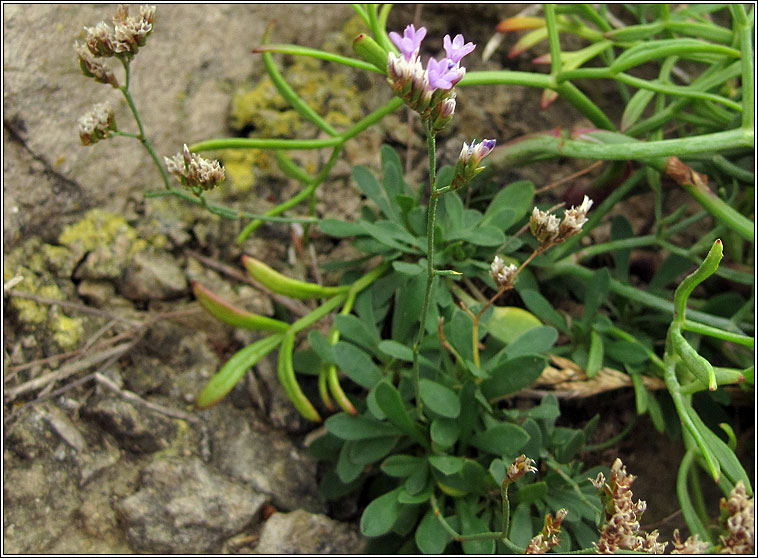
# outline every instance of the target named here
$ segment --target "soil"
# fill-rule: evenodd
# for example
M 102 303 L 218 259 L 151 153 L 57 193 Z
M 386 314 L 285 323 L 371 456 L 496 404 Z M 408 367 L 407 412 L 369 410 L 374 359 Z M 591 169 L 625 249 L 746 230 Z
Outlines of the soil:
M 264 359 L 214 408 L 198 411 L 191 403 L 203 385 L 236 350 L 258 338 L 256 334 L 219 325 L 200 310 L 191 292 L 191 281 L 198 280 L 256 312 L 298 315 L 298 305 L 287 307 L 243 282 L 239 254 L 250 253 L 291 274 L 308 274 L 312 269 L 310 254 L 295 249 L 292 230 L 281 224 L 265 225 L 239 249 L 233 242 L 240 225 L 223 221 L 174 199 L 142 200 L 128 193 L 122 202 L 124 221 L 107 240 L 108 250 L 60 243 L 63 226 L 92 216 L 65 206 L 67 219 L 43 230 L 40 218 L 29 221 L 39 228 L 11 235 L 15 243 L 5 246 L 5 270 L 10 257 L 41 283 L 34 291 L 25 282 L 15 288 L 38 298 L 23 307 L 16 296 L 4 297 L 4 550 L 9 553 L 278 552 L 258 542 L 298 536 L 265 533 L 267 519 L 277 512 L 282 525 L 287 512 L 304 509 L 315 538 L 333 540 L 333 546 L 315 548 L 309 541 L 286 552 L 358 553 L 362 544 L 355 525 L 361 512 L 355 499 L 329 507 L 318 494 L 319 469 L 304 447 L 313 427 L 293 410 L 277 381 L 275 358 Z M 532 131 L 588 125 L 574 109 L 561 101 L 539 111 L 539 93 L 523 87 L 460 90 L 454 125 L 440 137 L 440 163 L 453 163 L 464 139 L 487 137 L 504 142 Z M 676 469 L 684 451 L 643 418 L 617 446 L 581 456 L 587 466 L 611 464 L 619 456 L 636 477 L 635 497 L 648 501 L 643 528 L 658 528 L 668 541 L 674 528 L 685 529 L 675 492 Z M 483 48 L 500 18 L 517 13 L 524 5 L 425 5 L 420 16 L 430 38 L 461 32 Z M 597 412 L 602 418 L 594 443 L 614 437 L 634 418 L 634 392 L 626 388 L 586 399 L 562 400 L 561 424 L 579 428 Z M 425 156 L 421 134 L 400 111 L 347 150 L 348 163 L 377 165 L 374 148 L 386 141 L 408 156 L 414 168 L 423 168 Z M 317 212 L 330 217 L 353 217 L 360 206 L 349 183 L 349 165 L 339 163 L 331 183 L 318 194 Z M 555 160 L 508 171 L 503 184 L 525 177 L 539 188 L 587 167 L 587 161 Z M 216 201 L 264 208 L 293 191 L 294 183 L 261 173 L 252 191 Z M 505 56 L 515 38 L 509 36 L 490 61 L 472 60 L 471 70 L 506 68 L 532 71 L 531 53 L 511 60 Z M 631 199 L 624 214 L 638 233 L 648 226 L 650 195 L 642 191 Z M 315 236 L 313 244 L 318 262 L 350 259 L 350 247 Z M 587 189 L 598 168 L 545 194 L 543 201 L 558 202 Z M 67 367 L 71 374 L 8 398 L 9 390 Z M 392 9 L 390 28 L 399 29 L 416 16 L 414 5 L 400 5 Z M 109 355 L 96 343 L 80 354 L 72 353 L 98 338 L 100 342 L 119 336 L 126 347 Z M 600 89 L 592 95 L 615 121 L 624 110 Z M 750 409 L 738 408 L 741 440 L 751 438 Z M 741 444 L 743 463 L 752 472 L 752 447 Z M 62 316 L 77 322 L 68 329 L 50 329 Z M 50 308 L 49 298 L 68 300 L 77 306 Z M 101 357 L 89 367 L 74 368 L 92 354 Z M 47 313 L 36 322 L 23 312 Z M 112 214 L 99 217 L 101 225 L 114 222 Z M 718 501 L 718 492 L 706 492 L 710 504 Z M 66 247 L 59 255 L 47 246 Z M 371 92 L 360 101 L 370 107 Z

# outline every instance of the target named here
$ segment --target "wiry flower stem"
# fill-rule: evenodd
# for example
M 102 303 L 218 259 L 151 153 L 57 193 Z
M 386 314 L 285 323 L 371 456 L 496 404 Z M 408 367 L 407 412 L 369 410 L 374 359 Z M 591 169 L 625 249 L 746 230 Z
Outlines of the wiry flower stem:
M 431 296 L 431 292 L 435 275 L 434 264 L 434 231 L 436 216 L 438 197 L 436 185 L 436 139 L 430 122 L 426 119 L 424 123 L 426 130 L 426 139 L 429 161 L 430 185 L 430 193 L 427 220 L 427 278 L 419 328 L 417 339 L 413 346 L 414 382 L 416 405 L 419 418 L 423 418 L 422 409 L 422 404 L 419 391 L 419 348 L 424 335 L 426 320 Z
M 118 57 L 125 69 L 125 85 L 119 87 L 127 102 L 139 129 L 139 134 L 137 137 L 149 154 L 158 168 L 164 183 L 165 190 L 170 190 L 171 188 L 167 171 L 155 151 L 151 143 L 145 135 L 144 130 L 139 113 L 133 100 L 129 90 L 130 80 L 130 61 L 122 57 Z

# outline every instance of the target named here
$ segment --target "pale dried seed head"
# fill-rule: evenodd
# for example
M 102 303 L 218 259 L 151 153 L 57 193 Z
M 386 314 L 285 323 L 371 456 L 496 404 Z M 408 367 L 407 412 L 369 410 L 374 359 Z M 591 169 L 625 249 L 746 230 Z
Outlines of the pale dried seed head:
M 527 473 L 536 473 L 537 471 L 536 467 L 534 467 L 535 461 L 522 454 L 514 460 L 507 470 L 507 475 L 503 482 L 513 482 L 524 476 Z
M 80 118 L 78 123 L 80 139 L 84 145 L 91 145 L 99 141 L 108 137 L 110 131 L 115 130 L 115 118 L 113 110 L 109 103 L 105 102 L 93 106 L 91 110 Z
M 100 57 L 105 57 L 112 56 L 114 53 L 112 42 L 112 31 L 106 23 L 101 21 L 94 27 L 85 27 L 85 43 L 90 52 L 95 56 Z
M 674 539 L 672 543 L 673 548 L 671 552 L 673 554 L 706 554 L 712 545 L 706 541 L 701 541 L 698 535 L 692 535 L 682 542 L 679 534 L 679 530 L 675 529 L 673 533 Z
M 185 143 L 182 152 L 177 154 L 172 157 L 164 157 L 167 170 L 174 175 L 182 185 L 191 189 L 210 190 L 214 188 L 223 181 L 225 177 L 225 173 L 223 168 L 218 161 L 206 159 L 194 153 L 191 153 Z
M 498 288 L 502 289 L 507 288 L 512 288 L 517 269 L 516 265 L 510 264 L 506 265 L 503 259 L 496 255 L 490 267 L 490 273 L 494 280 Z

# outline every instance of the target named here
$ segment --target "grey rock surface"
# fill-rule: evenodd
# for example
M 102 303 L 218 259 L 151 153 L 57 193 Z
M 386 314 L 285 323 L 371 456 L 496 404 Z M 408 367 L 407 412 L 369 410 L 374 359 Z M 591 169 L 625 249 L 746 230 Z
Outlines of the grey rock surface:
M 123 448 L 138 453 L 149 453 L 164 449 L 169 446 L 169 442 L 175 433 L 176 427 L 170 418 L 141 408 L 129 401 L 112 396 L 96 396 L 83 410 L 83 415 L 98 422 L 101 427 L 112 434 Z
M 120 284 L 120 291 L 122 295 L 131 300 L 166 299 L 175 298 L 185 293 L 189 287 L 183 272 L 175 258 L 167 253 L 138 252 L 127 266 Z
M 361 554 L 365 545 L 365 540 L 359 535 L 355 526 L 333 520 L 324 515 L 310 513 L 303 510 L 298 510 L 288 513 L 275 513 L 264 523 L 259 542 L 254 551 L 255 554 L 301 554 L 305 555 L 328 554 Z
M 134 549 L 139 551 L 165 553 L 187 553 L 191 554 L 209 552 L 225 538 L 235 534 L 251 522 L 265 502 L 265 498 L 240 482 L 232 480 L 214 471 L 197 458 L 171 458 L 154 461 L 142 471 L 140 491 L 122 501 L 116 507 L 126 525 L 127 534 Z
M 219 469 L 229 475 L 247 482 L 257 491 L 270 497 L 275 507 L 288 511 L 300 508 L 314 512 L 325 512 L 325 506 L 319 492 L 316 474 L 316 461 L 286 438 L 275 432 L 254 431 L 249 422 L 249 413 L 236 411 L 232 414 L 228 408 L 222 411 L 228 418 L 222 422 L 208 417 L 212 425 L 214 454 L 214 460 Z

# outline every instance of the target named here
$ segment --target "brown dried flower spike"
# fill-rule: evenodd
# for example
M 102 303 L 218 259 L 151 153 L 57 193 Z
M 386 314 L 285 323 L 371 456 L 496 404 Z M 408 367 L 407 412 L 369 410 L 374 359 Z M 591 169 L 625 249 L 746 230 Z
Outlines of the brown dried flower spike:
M 567 514 L 567 509 L 560 508 L 556 513 L 555 520 L 549 512 L 545 517 L 543 528 L 540 533 L 531 539 L 525 550 L 525 554 L 544 554 L 554 547 L 561 543 L 559 537 L 561 530 L 561 525 Z
M 658 533 L 656 529 L 649 534 L 640 530 L 639 522 L 646 508 L 646 502 L 639 500 L 634 504 L 631 486 L 636 477 L 627 472 L 621 460 L 617 458 L 611 468 L 609 481 L 607 483 L 603 474 L 599 473 L 596 479 L 591 481 L 601 493 L 605 511 L 605 519 L 599 540 L 596 544 L 599 553 L 613 553 L 619 550 L 631 550 L 649 553 L 662 554 L 667 543 L 661 543 L 657 541 Z
M 535 461 L 522 454 L 514 460 L 512 464 L 509 467 L 504 482 L 512 483 L 524 476 L 527 473 L 536 473 L 537 471 L 536 467 L 534 467 Z
M 754 554 L 754 499 L 747 496 L 745 484 L 740 480 L 731 491 L 728 499 L 722 498 L 720 502 L 721 520 L 726 532 L 720 537 L 721 543 L 719 547 L 720 553 L 739 554 Z
M 190 152 L 186 144 L 185 144 L 182 152 L 170 158 L 164 157 L 167 169 L 170 173 L 174 174 L 182 185 L 192 190 L 194 194 L 199 196 L 201 192 L 211 190 L 224 180 L 225 176 L 224 170 L 218 161 L 205 159 L 196 154 Z

